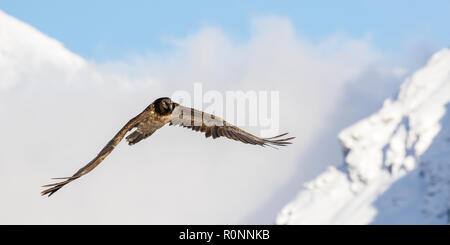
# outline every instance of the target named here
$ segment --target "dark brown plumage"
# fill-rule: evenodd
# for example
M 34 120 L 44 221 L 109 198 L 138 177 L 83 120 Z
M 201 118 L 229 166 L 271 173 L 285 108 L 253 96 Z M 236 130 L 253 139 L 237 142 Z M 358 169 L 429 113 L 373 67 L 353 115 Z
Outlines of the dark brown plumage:
M 109 155 L 130 130 L 137 129 L 126 137 L 129 145 L 133 145 L 150 136 L 157 130 L 166 124 L 173 125 L 177 125 L 205 133 L 205 137 L 214 137 L 212 138 L 224 137 L 249 144 L 264 146 L 284 146 L 292 142 L 288 142 L 296 137 L 283 138 L 287 133 L 270 138 L 260 138 L 226 122 L 222 119 L 213 115 L 180 105 L 174 102 L 172 102 L 170 98 L 164 97 L 156 100 L 151 104 L 141 113 L 129 121 L 108 143 L 93 160 L 92 160 L 85 166 L 77 171 L 72 177 L 56 178 L 54 179 L 63 179 L 64 181 L 43 186 L 49 188 L 41 192 L 41 194 L 50 196 L 67 184 L 90 172 L 98 165 Z

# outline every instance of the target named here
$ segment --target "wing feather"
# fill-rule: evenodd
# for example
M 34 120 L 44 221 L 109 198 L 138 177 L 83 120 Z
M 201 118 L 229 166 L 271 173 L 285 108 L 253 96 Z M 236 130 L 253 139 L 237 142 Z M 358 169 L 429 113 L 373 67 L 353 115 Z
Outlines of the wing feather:
M 126 133 L 133 129 L 136 126 L 140 119 L 139 119 L 141 114 L 134 118 L 129 121 L 107 144 L 98 154 L 94 159 L 93 159 L 86 165 L 77 171 L 72 177 L 56 178 L 57 179 L 64 179 L 66 180 L 61 182 L 45 185 L 42 187 L 51 187 L 41 192 L 42 195 L 48 195 L 49 197 L 65 185 L 69 183 L 90 172 L 104 160 L 114 149 L 124 137 Z
M 286 133 L 269 138 L 261 138 L 253 135 L 235 126 L 228 123 L 224 120 L 213 115 L 190 108 L 182 106 L 177 104 L 176 107 L 172 113 L 172 118 L 169 125 L 176 125 L 191 129 L 194 131 L 199 131 L 205 133 L 205 137 L 213 136 L 213 139 L 220 137 L 224 137 L 245 143 L 246 144 L 250 144 L 264 146 L 284 146 L 288 144 L 292 144 L 291 140 L 296 137 L 280 138 L 288 134 Z

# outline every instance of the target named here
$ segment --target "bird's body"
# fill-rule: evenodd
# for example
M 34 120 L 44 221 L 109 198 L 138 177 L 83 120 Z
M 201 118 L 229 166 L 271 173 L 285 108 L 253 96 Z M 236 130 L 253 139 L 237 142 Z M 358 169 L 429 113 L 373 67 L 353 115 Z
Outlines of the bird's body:
M 212 136 L 214 139 L 220 137 L 225 137 L 248 144 L 264 146 L 268 145 L 283 146 L 292 143 L 288 141 L 295 137 L 279 139 L 287 133 L 270 138 L 260 138 L 244 131 L 241 129 L 228 123 L 222 119 L 213 115 L 180 105 L 174 102 L 172 102 L 170 98 L 164 97 L 156 100 L 137 116 L 133 118 L 115 135 L 93 160 L 75 173 L 72 177 L 56 178 L 57 179 L 64 179 L 64 181 L 43 186 L 49 188 L 41 192 L 41 194 L 50 196 L 65 185 L 86 174 L 97 166 L 109 155 L 130 130 L 136 129 L 126 137 L 129 145 L 133 145 L 150 136 L 157 130 L 167 124 L 172 125 L 177 125 L 205 133 L 206 138 Z
M 166 124 L 171 121 L 171 114 L 167 114 L 163 115 L 155 111 L 154 104 L 152 104 L 145 110 L 140 115 L 139 121 L 136 126 L 136 130 L 128 136 L 127 136 L 126 140 L 128 141 L 129 145 L 133 145 L 146 138 L 153 134 L 157 130 L 162 127 Z

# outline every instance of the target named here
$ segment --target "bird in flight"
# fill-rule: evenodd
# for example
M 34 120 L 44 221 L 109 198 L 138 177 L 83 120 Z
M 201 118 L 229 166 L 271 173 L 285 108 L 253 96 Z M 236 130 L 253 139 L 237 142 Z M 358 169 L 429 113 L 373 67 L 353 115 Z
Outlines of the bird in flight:
M 205 137 L 214 137 L 212 138 L 224 137 L 248 144 L 264 146 L 283 146 L 293 143 L 289 141 L 296 137 L 282 138 L 286 133 L 270 138 L 261 138 L 253 135 L 239 128 L 228 123 L 222 119 L 213 115 L 190 108 L 186 107 L 174 102 L 170 98 L 164 97 L 156 100 L 151 104 L 142 112 L 130 120 L 107 144 L 98 154 L 97 156 L 86 165 L 80 169 L 71 177 L 56 178 L 64 181 L 56 183 L 42 186 L 47 188 L 40 194 L 50 196 L 67 184 L 90 172 L 102 162 L 114 149 L 130 130 L 136 129 L 126 137 L 129 145 L 133 145 L 150 136 L 157 130 L 167 124 L 180 126 L 205 133 Z

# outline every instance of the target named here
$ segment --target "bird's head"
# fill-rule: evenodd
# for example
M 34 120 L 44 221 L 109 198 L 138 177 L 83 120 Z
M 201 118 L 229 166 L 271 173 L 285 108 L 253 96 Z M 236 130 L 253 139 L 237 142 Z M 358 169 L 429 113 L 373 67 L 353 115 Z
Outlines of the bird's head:
M 174 108 L 174 104 L 170 98 L 166 97 L 162 97 L 154 101 L 154 104 L 156 112 L 162 115 L 164 115 L 168 114 L 172 112 Z

